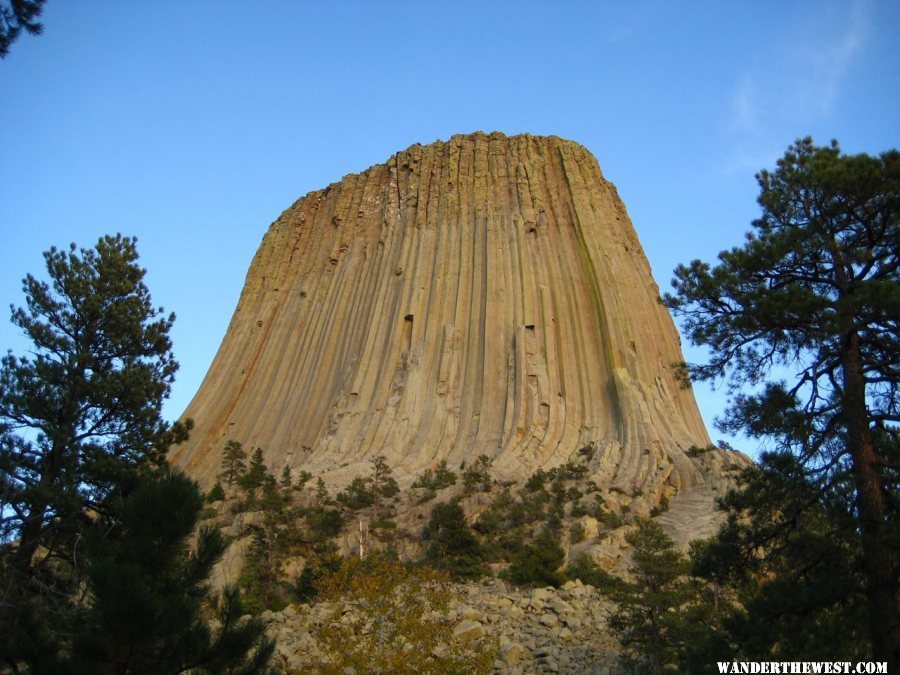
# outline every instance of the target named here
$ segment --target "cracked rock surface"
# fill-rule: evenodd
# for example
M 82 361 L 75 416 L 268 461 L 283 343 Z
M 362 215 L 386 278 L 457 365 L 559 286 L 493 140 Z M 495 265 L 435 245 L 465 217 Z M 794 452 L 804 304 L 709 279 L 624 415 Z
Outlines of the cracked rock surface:
M 517 589 L 495 578 L 476 584 L 458 584 L 454 587 L 458 598 L 446 617 L 455 622 L 454 638 L 465 644 L 482 639 L 492 639 L 496 648 L 495 671 L 517 675 L 528 673 L 616 673 L 620 646 L 607 628 L 607 620 L 614 608 L 613 604 L 594 588 L 577 581 L 569 582 L 560 588 Z M 269 632 L 277 641 L 277 662 L 286 672 L 304 672 L 321 661 L 322 652 L 309 630 L 335 610 L 331 602 L 314 605 L 295 605 L 278 612 L 265 612 L 262 616 L 270 621 Z
M 484 454 L 491 458 L 494 478 L 519 481 L 539 469 L 563 465 L 583 447 L 593 448 L 589 477 L 604 487 L 643 494 L 649 502 L 707 485 L 708 477 L 686 452 L 691 445 L 705 446 L 710 442 L 691 391 L 680 387 L 672 365 L 683 360 L 675 325 L 658 299 L 659 292 L 625 207 L 591 153 L 576 143 L 556 137 L 475 133 L 424 146 L 417 144 L 368 169 L 299 199 L 270 226 L 249 269 L 241 298 L 213 364 L 185 414 L 197 423 L 188 443 L 172 449 L 169 457 L 208 489 L 220 469 L 221 450 L 228 439 L 264 449 L 266 465 L 277 475 L 284 466 L 308 471 L 337 487 L 369 472 L 372 458 L 383 454 L 402 487 L 443 459 L 453 468 Z

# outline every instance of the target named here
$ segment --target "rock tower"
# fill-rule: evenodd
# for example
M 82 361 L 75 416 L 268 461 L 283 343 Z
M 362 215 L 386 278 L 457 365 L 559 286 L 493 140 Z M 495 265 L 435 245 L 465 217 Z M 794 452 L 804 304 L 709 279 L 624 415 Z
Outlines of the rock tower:
M 336 485 L 370 472 L 372 458 L 383 454 L 401 484 L 444 459 L 453 469 L 482 455 L 491 457 L 494 477 L 513 480 L 565 463 L 583 448 L 591 447 L 590 473 L 599 486 L 658 495 L 679 491 L 705 481 L 702 469 L 685 451 L 710 443 L 691 391 L 680 387 L 672 366 L 683 359 L 675 326 L 663 305 L 638 238 L 614 186 L 605 180 L 594 157 L 581 145 L 556 137 L 475 133 L 398 152 L 389 160 L 299 199 L 270 226 L 252 263 L 236 311 L 209 372 L 185 414 L 197 423 L 189 442 L 172 450 L 171 458 L 208 487 L 219 470 L 222 446 L 231 439 L 262 449 L 270 470 L 305 469 Z

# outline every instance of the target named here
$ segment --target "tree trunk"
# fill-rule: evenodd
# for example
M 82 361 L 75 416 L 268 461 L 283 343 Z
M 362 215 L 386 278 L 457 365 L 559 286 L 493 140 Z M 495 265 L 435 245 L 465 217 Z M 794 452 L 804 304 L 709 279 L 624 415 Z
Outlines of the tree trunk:
M 874 658 L 878 661 L 888 661 L 888 672 L 895 672 L 900 666 L 900 608 L 897 601 L 898 577 L 897 553 L 891 548 L 886 536 L 885 508 L 882 481 L 879 472 L 880 461 L 870 427 L 865 397 L 865 385 L 858 333 L 852 331 L 846 336 L 841 356 L 843 373 L 844 396 L 843 406 L 848 432 L 848 448 L 851 454 L 858 495 L 857 502 L 861 530 L 863 559 Z
M 32 561 L 37 550 L 43 526 L 43 522 L 46 511 L 46 506 L 36 506 L 29 514 L 29 518 L 23 523 L 20 533 L 20 537 L 15 557 L 16 567 L 23 589 L 32 576 Z

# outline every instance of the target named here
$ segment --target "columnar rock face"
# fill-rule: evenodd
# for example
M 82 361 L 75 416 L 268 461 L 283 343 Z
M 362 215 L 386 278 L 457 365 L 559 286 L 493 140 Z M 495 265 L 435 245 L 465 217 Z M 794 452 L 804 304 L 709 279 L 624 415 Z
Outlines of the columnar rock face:
M 484 454 L 492 458 L 494 477 L 513 480 L 566 462 L 588 445 L 594 449 L 589 469 L 599 486 L 670 493 L 705 480 L 685 450 L 710 443 L 690 390 L 680 388 L 671 364 L 683 360 L 674 324 L 662 305 L 638 238 L 613 185 L 604 179 L 595 158 L 580 145 L 559 138 L 478 133 L 401 151 L 386 162 L 301 198 L 271 225 L 250 268 L 237 309 L 208 375 L 185 414 L 197 423 L 189 443 L 172 450 L 171 457 L 207 486 L 213 481 L 227 439 L 263 449 L 270 470 L 305 469 L 336 484 L 371 472 L 371 459 L 383 454 L 401 484 L 445 458 L 453 469 Z

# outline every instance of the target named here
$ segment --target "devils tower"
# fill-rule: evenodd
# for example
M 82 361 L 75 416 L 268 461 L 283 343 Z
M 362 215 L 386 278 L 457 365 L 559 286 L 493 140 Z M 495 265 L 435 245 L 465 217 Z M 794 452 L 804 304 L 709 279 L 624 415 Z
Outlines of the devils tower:
M 398 152 L 387 161 L 300 198 L 270 226 L 249 269 L 239 303 L 212 366 L 185 414 L 197 423 L 189 442 L 172 450 L 171 458 L 207 486 L 214 480 L 226 440 L 264 449 L 269 469 L 304 469 L 337 485 L 368 471 L 372 458 L 383 454 L 401 483 L 445 458 L 452 467 L 487 454 L 495 478 L 519 480 L 537 470 L 564 464 L 583 448 L 592 447 L 590 472 L 597 485 L 657 494 L 678 492 L 705 480 L 687 449 L 710 443 L 691 391 L 680 386 L 672 365 L 682 360 L 677 330 L 663 305 L 638 238 L 614 186 L 604 178 L 595 158 L 581 145 L 556 137 L 475 133 Z

